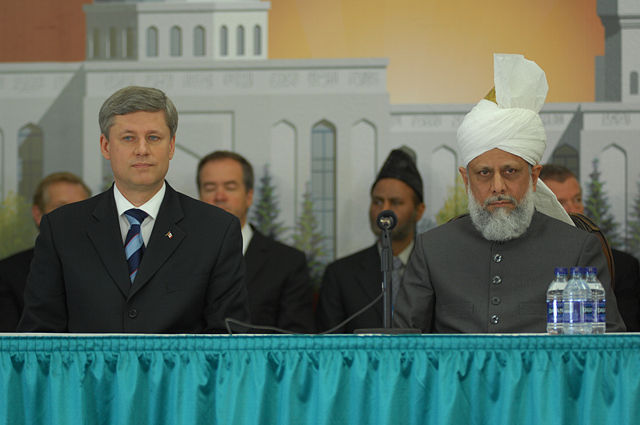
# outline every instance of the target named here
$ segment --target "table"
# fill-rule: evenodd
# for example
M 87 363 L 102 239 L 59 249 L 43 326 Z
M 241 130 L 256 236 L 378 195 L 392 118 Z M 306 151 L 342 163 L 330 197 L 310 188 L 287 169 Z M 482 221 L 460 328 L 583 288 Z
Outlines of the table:
M 640 334 L 613 334 L 589 336 L 510 335 L 412 335 L 408 336 L 352 335 L 245 335 L 223 336 L 187 335 L 50 335 L 0 334 L 0 424 L 174 424 L 494 424 L 640 424 Z

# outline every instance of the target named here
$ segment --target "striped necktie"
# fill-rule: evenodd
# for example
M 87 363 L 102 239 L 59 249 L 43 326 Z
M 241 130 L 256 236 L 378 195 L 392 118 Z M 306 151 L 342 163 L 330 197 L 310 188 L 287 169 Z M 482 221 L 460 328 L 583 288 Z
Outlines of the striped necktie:
M 141 232 L 141 224 L 147 216 L 147 213 L 138 209 L 130 209 L 125 212 L 125 216 L 130 223 L 130 227 L 125 239 L 125 254 L 127 261 L 131 283 L 133 283 L 141 262 L 144 251 L 144 244 Z

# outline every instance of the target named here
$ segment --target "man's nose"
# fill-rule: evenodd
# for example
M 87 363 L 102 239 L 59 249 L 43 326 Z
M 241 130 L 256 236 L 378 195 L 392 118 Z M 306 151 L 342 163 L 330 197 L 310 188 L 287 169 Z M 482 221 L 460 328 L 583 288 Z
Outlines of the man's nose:
M 223 189 L 217 189 L 214 194 L 214 202 L 222 202 L 226 201 L 227 197 L 226 191 Z
M 506 188 L 503 177 L 500 173 L 495 173 L 492 180 L 492 192 L 497 194 L 501 194 L 505 193 Z
M 147 142 L 144 138 L 140 138 L 136 143 L 135 152 L 138 155 L 146 155 L 148 152 L 148 146 Z

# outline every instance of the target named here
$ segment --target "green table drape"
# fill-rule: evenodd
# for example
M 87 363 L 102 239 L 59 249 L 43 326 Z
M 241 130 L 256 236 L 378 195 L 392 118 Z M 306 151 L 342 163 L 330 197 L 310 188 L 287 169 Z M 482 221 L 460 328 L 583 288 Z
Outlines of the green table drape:
M 0 424 L 86 424 L 347 424 L 640 424 L 640 334 L 615 334 L 592 336 L 506 335 L 310 336 L 99 335 L 5 335 L 0 335 Z

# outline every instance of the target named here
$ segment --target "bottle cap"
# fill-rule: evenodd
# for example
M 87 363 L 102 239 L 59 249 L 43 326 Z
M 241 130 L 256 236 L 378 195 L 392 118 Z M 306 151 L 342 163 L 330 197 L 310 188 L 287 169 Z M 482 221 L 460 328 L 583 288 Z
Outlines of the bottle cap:
M 571 275 L 580 275 L 581 273 L 580 267 L 571 267 L 570 269 Z
M 597 274 L 597 267 L 590 266 L 590 267 L 586 268 L 588 269 L 587 272 L 591 274 Z
M 567 268 L 565 267 L 557 267 L 554 269 L 554 273 L 557 275 L 567 275 L 568 273 Z

